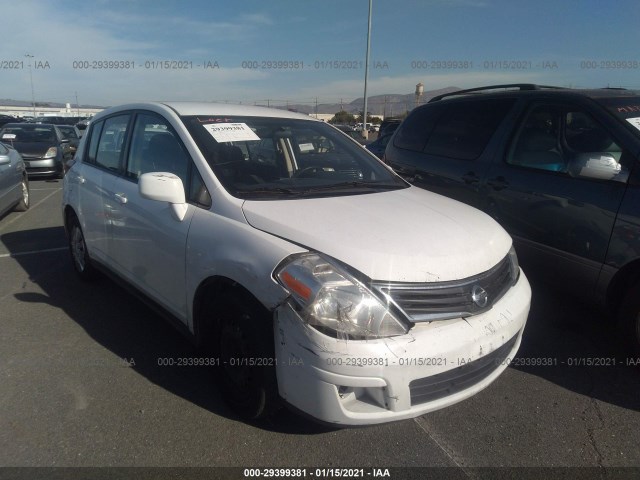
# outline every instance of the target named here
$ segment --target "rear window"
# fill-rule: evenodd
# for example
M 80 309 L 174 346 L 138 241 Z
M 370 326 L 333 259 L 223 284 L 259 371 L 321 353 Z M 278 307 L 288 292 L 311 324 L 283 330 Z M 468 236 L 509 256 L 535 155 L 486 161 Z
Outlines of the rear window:
M 399 128 L 394 139 L 394 145 L 399 148 L 414 151 L 422 151 L 430 135 L 436 120 L 441 111 L 439 105 L 420 108 L 413 111 L 405 120 Z
M 396 135 L 394 146 L 415 151 L 422 151 L 427 154 L 463 160 L 473 160 L 480 156 L 498 127 L 515 102 L 515 99 L 494 100 L 459 102 L 451 104 L 444 103 L 417 110 L 404 121 Z

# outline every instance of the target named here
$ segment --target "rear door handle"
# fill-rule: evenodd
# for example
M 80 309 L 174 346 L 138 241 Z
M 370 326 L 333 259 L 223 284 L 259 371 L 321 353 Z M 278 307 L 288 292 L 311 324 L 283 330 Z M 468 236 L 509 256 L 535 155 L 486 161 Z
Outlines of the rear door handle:
M 115 193 L 115 198 L 118 202 L 122 204 L 126 204 L 128 200 L 125 194 L 117 193 L 116 195 Z
M 487 184 L 495 190 L 501 190 L 506 188 L 509 186 L 509 182 L 502 176 L 500 176 L 495 178 L 487 180 Z

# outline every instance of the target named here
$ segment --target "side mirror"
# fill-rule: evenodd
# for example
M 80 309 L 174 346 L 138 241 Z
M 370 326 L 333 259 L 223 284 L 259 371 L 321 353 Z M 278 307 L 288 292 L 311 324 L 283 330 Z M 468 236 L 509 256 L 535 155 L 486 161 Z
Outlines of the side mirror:
M 188 206 L 185 199 L 185 191 L 181 179 L 174 174 L 166 172 L 151 172 L 140 175 L 138 186 L 139 192 L 142 197 L 151 200 L 169 203 L 172 211 L 177 220 L 182 221 L 185 217 Z
M 614 180 L 625 181 L 627 176 L 618 162 L 614 157 L 609 154 L 600 152 L 589 152 L 577 155 L 569 164 L 569 174 L 575 177 L 583 177 L 604 180 Z

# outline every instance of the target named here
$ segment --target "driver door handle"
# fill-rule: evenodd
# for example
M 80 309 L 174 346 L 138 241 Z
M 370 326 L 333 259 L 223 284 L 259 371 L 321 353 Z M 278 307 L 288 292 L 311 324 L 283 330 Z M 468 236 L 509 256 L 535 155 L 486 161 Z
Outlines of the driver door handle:
M 116 193 L 118 194 L 115 194 L 115 198 L 118 202 L 122 204 L 126 204 L 128 200 L 125 194 L 120 193 Z

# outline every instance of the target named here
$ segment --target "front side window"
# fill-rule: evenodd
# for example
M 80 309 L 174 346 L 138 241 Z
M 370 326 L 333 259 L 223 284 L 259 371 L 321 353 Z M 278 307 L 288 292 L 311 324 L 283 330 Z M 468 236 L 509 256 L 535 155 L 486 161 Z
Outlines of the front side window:
M 127 128 L 130 117 L 128 114 L 111 117 L 105 120 L 97 147 L 98 147 L 95 159 L 95 164 L 104 168 L 116 172 L 120 170 L 122 154 L 127 132 Z
M 166 120 L 157 115 L 149 113 L 137 114 L 134 125 L 129 156 L 126 169 L 126 176 L 136 181 L 141 174 L 149 172 L 171 172 L 181 178 L 184 186 L 188 186 L 187 178 L 189 162 L 189 158 L 177 136 Z
M 187 116 L 182 119 L 212 170 L 223 185 L 231 194 L 239 198 L 263 199 L 347 195 L 367 193 L 408 187 L 406 183 L 360 147 L 334 128 L 324 123 L 299 119 L 248 117 Z
M 623 150 L 606 129 L 595 120 L 592 115 L 578 107 L 555 105 L 539 105 L 530 110 L 518 132 L 509 150 L 506 161 L 512 165 L 567 174 L 571 176 L 623 181 L 628 177 L 628 171 L 624 165 L 626 161 Z

